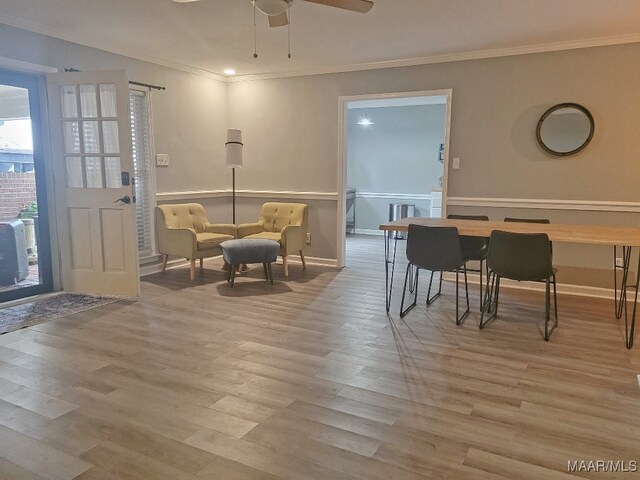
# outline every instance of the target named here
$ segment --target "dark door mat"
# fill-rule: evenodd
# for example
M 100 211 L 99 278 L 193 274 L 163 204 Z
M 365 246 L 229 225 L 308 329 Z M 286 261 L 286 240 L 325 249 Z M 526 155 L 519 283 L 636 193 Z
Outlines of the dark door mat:
M 67 316 L 121 300 L 123 298 L 108 296 L 96 296 L 79 294 L 63 293 L 57 295 L 5 308 L 0 308 L 0 335 L 6 333 L 50 321 L 58 318 Z

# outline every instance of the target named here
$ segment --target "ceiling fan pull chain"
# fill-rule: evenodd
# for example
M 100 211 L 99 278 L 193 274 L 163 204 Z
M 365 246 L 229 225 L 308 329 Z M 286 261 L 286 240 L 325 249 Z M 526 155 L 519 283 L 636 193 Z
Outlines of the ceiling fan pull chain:
M 289 19 L 287 27 L 288 27 L 288 57 L 290 60 L 291 56 L 291 18 L 292 20 L 291 13 L 291 7 L 289 6 L 287 10 L 288 15 L 288 19 Z
M 253 57 L 256 59 L 258 58 L 257 49 L 257 41 L 256 20 L 256 7 L 254 2 L 253 16 L 254 44 L 254 53 Z

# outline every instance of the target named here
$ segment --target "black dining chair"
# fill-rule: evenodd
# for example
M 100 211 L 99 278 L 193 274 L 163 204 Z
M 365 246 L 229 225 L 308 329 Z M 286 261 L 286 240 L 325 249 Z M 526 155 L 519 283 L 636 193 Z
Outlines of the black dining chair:
M 549 223 L 551 223 L 549 219 L 537 218 L 523 218 L 507 217 L 503 219 L 505 222 L 526 223 L 551 224 Z
M 550 219 L 540 218 L 523 218 L 509 217 L 505 217 L 504 220 L 505 222 L 518 223 L 524 223 L 545 224 L 551 224 Z M 553 254 L 553 246 L 550 240 L 550 244 Z
M 547 342 L 558 324 L 556 284 L 556 275 L 557 271 L 552 264 L 552 254 L 548 235 L 544 233 L 513 233 L 496 230 L 491 233 L 489 251 L 487 259 L 490 275 L 489 287 L 486 292 L 483 311 L 480 319 L 479 328 L 483 329 L 489 321 L 497 315 L 499 302 L 500 280 L 504 278 L 520 281 L 542 281 L 546 283 L 545 296 L 545 309 L 544 338 Z M 555 323 L 549 329 L 550 315 L 550 288 L 553 284 L 554 310 Z
M 442 283 L 442 272 L 456 272 L 456 325 L 460 325 L 470 310 L 466 269 L 460 245 L 460 238 L 456 227 L 433 227 L 410 224 L 408 230 L 406 253 L 408 261 L 405 277 L 399 316 L 404 317 L 417 303 L 419 269 L 431 270 L 431 274 L 426 301 L 427 306 L 431 305 L 436 298 L 440 296 Z M 404 304 L 407 284 L 412 267 L 415 267 L 414 302 L 405 309 Z M 466 299 L 466 309 L 460 316 L 459 311 L 459 275 L 462 270 L 464 276 Z M 437 293 L 431 296 L 434 272 L 440 272 L 440 286 Z
M 489 245 L 489 237 L 479 237 L 462 235 L 460 238 L 462 254 L 466 267 L 467 271 L 475 272 L 479 273 L 480 281 L 480 310 L 482 310 L 483 304 L 483 265 L 488 280 L 488 269 L 485 262 L 487 257 Z M 467 215 L 449 214 L 446 219 L 485 221 L 489 220 L 488 216 L 482 215 Z M 470 261 L 479 261 L 479 269 L 469 268 L 466 264 Z

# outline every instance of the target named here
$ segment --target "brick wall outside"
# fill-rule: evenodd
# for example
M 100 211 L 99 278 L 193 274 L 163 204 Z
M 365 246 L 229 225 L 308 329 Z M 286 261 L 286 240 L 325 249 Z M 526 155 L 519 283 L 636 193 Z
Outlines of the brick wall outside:
M 34 172 L 22 173 L 4 172 L 0 174 L 0 219 L 11 219 L 16 218 L 21 210 L 24 206 L 36 201 L 36 184 Z

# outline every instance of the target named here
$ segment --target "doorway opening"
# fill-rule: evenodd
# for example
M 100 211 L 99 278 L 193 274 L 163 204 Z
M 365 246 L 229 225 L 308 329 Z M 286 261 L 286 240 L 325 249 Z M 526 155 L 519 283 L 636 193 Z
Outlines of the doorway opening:
M 342 171 L 340 212 L 338 265 L 348 264 L 348 252 L 365 249 L 378 252 L 382 247 L 380 225 L 392 220 L 405 217 L 441 217 L 445 214 L 450 121 L 451 90 L 361 96 L 341 98 L 342 123 Z
M 49 227 L 46 198 L 40 103 L 40 77 L 4 70 L 0 70 L 0 303 L 52 291 L 52 280 Z

